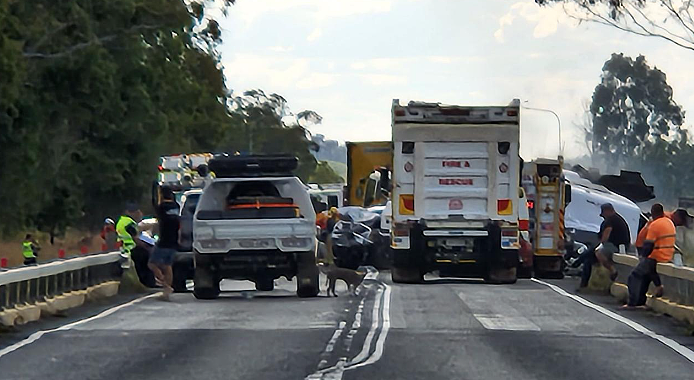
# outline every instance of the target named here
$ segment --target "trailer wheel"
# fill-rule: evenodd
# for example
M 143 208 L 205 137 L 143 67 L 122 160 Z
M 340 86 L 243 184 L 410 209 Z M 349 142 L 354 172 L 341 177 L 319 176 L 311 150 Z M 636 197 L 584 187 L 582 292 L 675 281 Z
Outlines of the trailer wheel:
M 423 275 L 418 268 L 411 268 L 393 267 L 391 271 L 391 278 L 394 283 L 401 283 L 414 284 L 423 282 Z

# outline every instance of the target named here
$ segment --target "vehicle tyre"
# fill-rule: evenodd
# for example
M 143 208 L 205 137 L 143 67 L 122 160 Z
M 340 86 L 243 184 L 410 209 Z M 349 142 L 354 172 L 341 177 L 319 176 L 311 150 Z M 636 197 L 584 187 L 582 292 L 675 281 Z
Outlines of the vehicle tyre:
M 256 290 L 261 291 L 272 291 L 274 288 L 274 280 L 271 278 L 257 278 L 255 282 L 255 286 Z
M 393 267 L 391 270 L 391 278 L 394 283 L 401 283 L 412 284 L 421 283 L 423 280 L 423 275 L 418 268 L 414 268 Z
M 219 279 L 211 272 L 205 268 L 199 267 L 195 270 L 194 283 L 194 296 L 198 299 L 214 299 L 218 297 L 220 293 Z
M 299 298 L 315 297 L 320 293 L 319 280 L 319 273 L 314 252 L 300 252 L 296 254 L 297 266 L 297 273 L 296 277 L 297 285 L 296 293 Z
M 484 278 L 485 282 L 492 284 L 513 284 L 517 282 L 517 267 L 504 268 L 502 267 L 491 267 L 487 273 Z
M 317 274 L 316 275 L 308 278 L 304 277 L 303 278 L 299 277 L 297 279 L 297 290 L 296 292 L 298 297 L 303 298 L 316 297 L 319 293 L 319 278 Z
M 517 270 L 517 277 L 520 278 L 525 279 L 529 279 L 533 277 L 533 268 L 530 266 L 524 266 L 520 265 Z
M 172 286 L 175 292 L 179 293 L 180 292 L 187 292 L 187 287 L 186 283 L 188 271 L 187 269 L 180 265 L 174 265 L 172 269 L 173 273 L 173 277 Z

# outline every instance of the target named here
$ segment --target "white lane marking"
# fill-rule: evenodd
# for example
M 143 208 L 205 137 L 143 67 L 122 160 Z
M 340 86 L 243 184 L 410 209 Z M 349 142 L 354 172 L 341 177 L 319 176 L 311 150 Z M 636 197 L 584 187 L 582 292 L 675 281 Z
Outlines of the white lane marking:
M 348 370 L 372 364 L 378 361 L 382 356 L 384 349 L 385 342 L 387 337 L 390 326 L 390 301 L 391 287 L 384 283 L 386 289 L 383 296 L 383 302 L 382 317 L 383 319 L 381 332 L 376 343 L 376 347 L 373 354 L 365 361 L 361 363 L 350 362 L 344 370 Z
M 595 304 L 579 296 L 567 292 L 563 289 L 555 285 L 533 278 L 532 281 L 547 286 L 551 289 L 559 294 L 574 300 L 604 315 L 624 324 L 641 333 L 660 342 L 693 363 L 694 363 L 694 352 L 688 348 L 671 339 L 656 333 L 648 329 L 642 325 L 618 314 L 603 307 Z
M 474 317 L 482 324 L 485 329 L 492 330 L 521 331 L 540 331 L 540 328 L 529 320 L 521 316 L 510 316 L 495 314 L 473 314 Z
M 372 317 L 372 324 L 365 340 L 361 351 L 356 357 L 352 359 L 352 362 L 359 362 L 363 360 L 367 357 L 371 347 L 371 343 L 378 329 L 380 320 L 380 305 L 382 301 L 383 297 L 383 291 L 380 287 L 378 290 L 380 296 L 374 302 Z
M 534 323 L 524 316 L 515 308 L 501 299 L 490 301 L 488 297 L 477 294 L 468 294 L 464 292 L 458 292 L 457 295 L 470 309 L 473 315 L 484 328 L 490 330 L 521 331 L 540 331 L 541 329 Z
M 390 326 L 390 316 L 391 286 L 381 282 L 378 290 L 380 297 L 375 300 L 372 318 L 372 325 L 363 345 L 361 352 L 354 358 L 347 362 L 341 359 L 337 364 L 331 367 L 320 369 L 312 374 L 308 375 L 305 379 L 341 379 L 344 371 L 372 364 L 380 360 L 384 351 L 385 344 Z M 369 354 L 374 337 L 378 332 L 378 335 L 373 353 Z
M 159 296 L 163 293 L 159 292 L 153 294 L 147 295 L 108 309 L 94 316 L 73 322 L 53 329 L 37 331 L 25 339 L 0 350 L 0 358 L 23 347 L 35 342 L 45 335 L 50 333 L 69 330 L 82 324 L 98 319 L 106 317 L 120 310 L 149 298 Z

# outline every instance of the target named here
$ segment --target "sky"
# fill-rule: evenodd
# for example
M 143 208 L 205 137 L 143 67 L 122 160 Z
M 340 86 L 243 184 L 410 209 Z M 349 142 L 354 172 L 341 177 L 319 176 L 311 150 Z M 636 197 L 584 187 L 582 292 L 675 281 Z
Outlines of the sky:
M 527 102 L 525 106 L 551 109 L 560 116 L 563 156 L 572 158 L 587 153 L 579 125 L 584 118 L 584 106 L 589 103 L 594 88 L 599 83 L 602 66 L 613 52 L 630 56 L 645 55 L 649 63 L 665 72 L 674 91 L 674 99 L 687 110 L 694 109 L 694 73 L 686 68 L 694 57 L 694 53 L 671 45 L 662 40 L 631 35 L 612 28 L 592 23 L 578 23 L 567 16 L 561 7 L 540 7 L 530 0 L 238 0 L 225 19 L 219 20 L 222 28 L 222 62 L 228 85 L 237 94 L 249 89 L 261 89 L 268 93 L 277 93 L 286 98 L 292 111 L 314 110 L 324 118 L 322 124 L 310 127 L 311 132 L 342 141 L 390 140 L 390 112 L 392 99 L 426 101 L 460 105 L 506 105 L 515 97 Z M 527 160 L 539 157 L 555 157 L 560 153 L 557 118 L 547 112 L 521 110 L 521 155 Z

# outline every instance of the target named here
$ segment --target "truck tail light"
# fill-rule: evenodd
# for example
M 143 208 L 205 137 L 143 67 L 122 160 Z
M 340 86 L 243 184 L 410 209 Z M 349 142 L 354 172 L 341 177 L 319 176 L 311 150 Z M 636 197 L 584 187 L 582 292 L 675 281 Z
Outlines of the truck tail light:
M 497 200 L 497 213 L 500 215 L 510 215 L 513 213 L 512 200 L 510 199 L 501 199 Z
M 518 235 L 518 230 L 514 229 L 502 229 L 501 234 L 501 236 L 508 237 L 517 237 Z
M 415 208 L 414 201 L 414 196 L 411 194 L 402 194 L 399 198 L 399 213 L 402 215 L 414 215 Z
M 518 221 L 518 227 L 520 231 L 528 231 L 529 229 L 529 220 L 525 219 L 522 219 Z
M 397 223 L 393 225 L 393 235 L 397 237 L 405 237 L 409 236 L 409 226 L 406 224 L 403 224 Z

